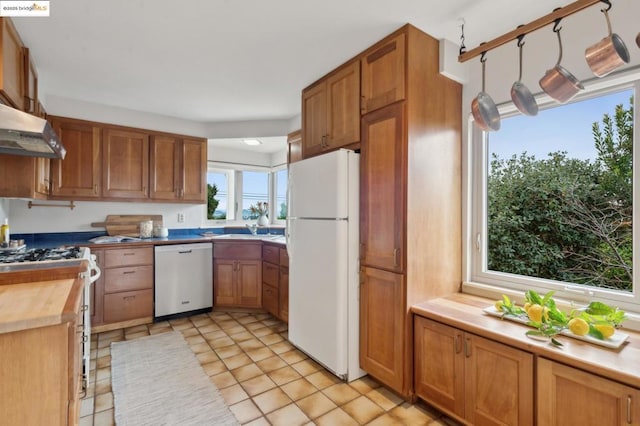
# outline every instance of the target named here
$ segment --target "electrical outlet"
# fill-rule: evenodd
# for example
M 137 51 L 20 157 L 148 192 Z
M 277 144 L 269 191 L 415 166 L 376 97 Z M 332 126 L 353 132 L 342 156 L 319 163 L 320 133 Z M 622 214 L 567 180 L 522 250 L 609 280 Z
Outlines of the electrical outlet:
M 184 223 L 185 217 L 184 218 L 184 213 L 178 213 L 177 220 L 178 223 Z

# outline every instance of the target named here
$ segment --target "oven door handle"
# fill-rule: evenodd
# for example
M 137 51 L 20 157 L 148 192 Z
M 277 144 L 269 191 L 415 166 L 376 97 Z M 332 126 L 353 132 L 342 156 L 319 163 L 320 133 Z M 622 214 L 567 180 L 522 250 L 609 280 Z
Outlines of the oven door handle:
M 90 270 L 90 274 L 89 283 L 91 284 L 98 280 L 100 278 L 101 274 L 101 270 L 98 266 L 97 264 L 95 255 L 91 254 Z

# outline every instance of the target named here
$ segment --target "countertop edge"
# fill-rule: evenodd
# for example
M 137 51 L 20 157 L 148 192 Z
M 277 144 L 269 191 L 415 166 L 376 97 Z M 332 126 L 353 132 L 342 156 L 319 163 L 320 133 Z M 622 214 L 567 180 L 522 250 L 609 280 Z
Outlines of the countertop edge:
M 531 327 L 484 314 L 482 309 L 493 304 L 493 300 L 461 293 L 452 295 L 415 304 L 410 308 L 413 314 L 440 322 L 463 330 L 534 354 L 555 361 L 635 387 L 640 383 L 640 333 L 624 330 L 631 337 L 620 349 L 610 349 L 564 336 L 559 337 L 564 346 L 557 348 L 546 342 L 537 341 L 526 337 L 525 332 Z

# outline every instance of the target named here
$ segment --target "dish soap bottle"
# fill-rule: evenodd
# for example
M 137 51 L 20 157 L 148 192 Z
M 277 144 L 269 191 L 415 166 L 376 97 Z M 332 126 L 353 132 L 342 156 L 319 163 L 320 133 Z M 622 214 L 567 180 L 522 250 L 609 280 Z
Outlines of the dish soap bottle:
M 0 243 L 3 243 L 4 245 L 8 245 L 10 241 L 10 233 L 8 221 L 8 218 L 5 218 L 4 223 L 4 224 L 0 226 Z

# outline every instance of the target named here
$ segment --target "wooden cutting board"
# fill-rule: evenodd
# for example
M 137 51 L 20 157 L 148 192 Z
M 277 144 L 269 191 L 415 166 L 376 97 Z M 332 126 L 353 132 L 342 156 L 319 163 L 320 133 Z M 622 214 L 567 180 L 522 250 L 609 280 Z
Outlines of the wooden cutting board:
M 97 222 L 91 223 L 91 227 L 102 227 L 106 228 L 107 234 L 110 236 L 118 235 L 139 237 L 139 225 L 141 221 L 151 220 L 154 222 L 154 226 L 163 226 L 163 215 L 107 215 L 105 222 Z

